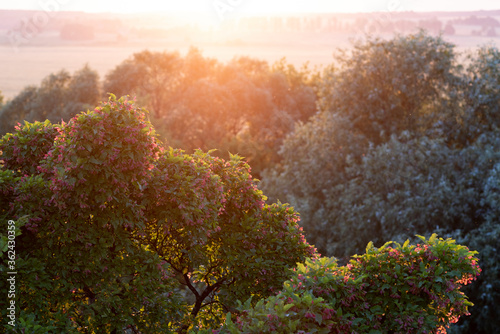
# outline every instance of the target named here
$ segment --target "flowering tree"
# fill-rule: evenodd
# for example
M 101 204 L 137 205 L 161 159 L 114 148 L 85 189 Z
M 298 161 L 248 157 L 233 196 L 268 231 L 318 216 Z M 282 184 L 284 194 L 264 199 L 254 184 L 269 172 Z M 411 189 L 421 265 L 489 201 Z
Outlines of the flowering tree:
M 115 333 L 126 328 L 149 333 L 180 331 L 221 323 L 220 316 L 226 311 L 234 308 L 236 299 L 245 299 L 253 295 L 266 298 L 289 277 L 289 268 L 309 257 L 316 257 L 315 249 L 306 242 L 297 224 L 298 216 L 291 208 L 281 204 L 267 205 L 250 174 L 249 166 L 234 155 L 228 162 L 199 151 L 192 155 L 160 147 L 151 124 L 146 121 L 144 112 L 131 102 L 113 97 L 94 110 L 77 115 L 66 124 L 56 127 L 46 123 L 27 124 L 2 140 L 2 191 L 9 195 L 9 210 L 3 214 L 17 220 L 16 265 L 21 278 L 18 289 L 19 326 L 25 329 L 40 328 L 52 332 L 84 332 Z M 2 234 L 2 251 L 7 237 Z M 49 148 L 46 144 L 52 137 L 54 142 Z M 2 271 L 6 270 L 6 263 L 1 262 Z
M 434 235 L 428 240 L 421 236 L 422 244 L 410 245 L 408 241 L 403 245 L 389 243 L 378 249 L 369 244 L 365 255 L 354 257 L 347 266 L 338 267 L 335 258 L 323 258 L 316 260 L 309 260 L 303 265 L 299 265 L 292 278 L 284 283 L 283 288 L 276 296 L 260 301 L 253 307 L 248 303 L 239 307 L 239 314 L 233 323 L 229 318 L 222 332 L 239 333 L 383 333 L 445 333 L 449 324 L 457 322 L 459 317 L 468 314 L 467 308 L 472 305 L 459 289 L 473 280 L 481 271 L 473 252 L 449 239 L 443 240 Z
M 280 287 L 287 274 L 284 268 L 293 266 L 306 256 L 315 256 L 315 250 L 307 244 L 297 224 L 298 216 L 292 209 L 281 204 L 266 205 L 262 194 L 256 187 L 250 175 L 248 165 L 235 156 L 228 162 L 198 151 L 192 155 L 187 155 L 173 149 L 162 153 L 156 164 L 153 175 L 144 191 L 145 214 L 147 218 L 145 230 L 137 230 L 136 239 L 149 246 L 167 262 L 179 280 L 193 295 L 194 304 L 190 309 L 191 316 L 197 316 L 204 307 L 210 315 L 201 324 L 220 323 L 220 319 L 215 315 L 235 307 L 235 301 L 251 295 L 267 296 Z

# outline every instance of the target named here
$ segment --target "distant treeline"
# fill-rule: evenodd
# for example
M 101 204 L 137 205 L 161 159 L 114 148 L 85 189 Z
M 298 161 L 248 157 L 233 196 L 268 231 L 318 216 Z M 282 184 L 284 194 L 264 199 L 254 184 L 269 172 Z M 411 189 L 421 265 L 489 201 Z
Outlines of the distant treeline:
M 314 73 L 307 68 L 297 69 L 283 60 L 271 66 L 263 61 L 242 57 L 225 64 L 202 56 L 198 50 L 192 49 L 184 58 L 175 52 L 155 52 L 145 51 L 135 54 L 129 59 L 120 64 L 101 81 L 97 73 L 87 66 L 73 74 L 63 70 L 44 79 L 39 87 L 31 86 L 27 87 L 0 110 L 0 133 L 11 132 L 17 122 L 49 119 L 53 122 L 66 121 L 82 110 L 92 108 L 101 100 L 107 98 L 107 93 L 113 93 L 119 96 L 128 95 L 150 109 L 153 122 L 167 144 L 189 150 L 218 148 L 221 153 L 227 155 L 227 151 L 240 153 L 250 161 L 257 173 L 278 161 L 277 153 L 285 136 L 292 131 L 296 122 L 306 122 L 316 111 L 316 89 L 318 73 Z
M 229 18 L 222 23 L 210 26 L 194 26 L 178 17 L 161 14 L 145 17 L 139 14 L 126 16 L 106 13 L 58 12 L 56 16 L 50 9 L 39 11 L 0 11 L 0 30 L 5 30 L 7 38 L 3 42 L 17 45 L 25 44 L 41 33 L 61 41 L 85 41 L 100 40 L 104 35 L 108 42 L 122 42 L 128 39 L 141 38 L 159 39 L 179 36 L 179 31 L 183 35 L 193 38 L 205 32 L 209 31 L 205 38 L 213 39 L 211 35 L 214 31 L 223 32 L 229 31 L 238 33 L 294 33 L 301 32 L 331 34 L 388 33 L 415 33 L 420 29 L 425 29 L 433 34 L 451 35 L 456 34 L 465 35 L 498 36 L 500 24 L 498 20 L 499 11 L 418 13 L 412 12 L 402 12 L 388 8 L 381 8 L 380 12 L 351 14 L 345 13 L 307 14 L 288 16 L 264 16 Z

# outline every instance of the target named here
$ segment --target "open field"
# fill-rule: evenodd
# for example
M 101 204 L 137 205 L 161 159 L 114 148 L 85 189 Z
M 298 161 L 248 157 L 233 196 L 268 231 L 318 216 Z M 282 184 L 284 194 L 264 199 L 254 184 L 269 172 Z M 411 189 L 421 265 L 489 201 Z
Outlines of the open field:
M 43 27 L 39 27 L 31 33 L 18 24 L 36 16 L 36 12 L 16 12 L 0 11 L 0 63 L 2 67 L 0 74 L 0 90 L 7 99 L 11 99 L 28 85 L 38 85 L 43 78 L 62 69 L 72 72 L 81 68 L 86 64 L 97 71 L 102 78 L 112 69 L 134 53 L 147 49 L 154 51 L 177 51 L 184 55 L 191 46 L 200 49 L 204 56 L 216 58 L 221 61 L 227 61 L 237 56 L 248 56 L 272 63 L 284 57 L 292 64 L 299 67 L 308 61 L 311 66 L 324 66 L 333 62 L 333 54 L 337 48 L 348 48 L 352 39 L 364 38 L 365 33 L 380 33 L 377 29 L 393 29 L 390 31 L 413 31 L 419 26 L 434 28 L 432 24 L 438 23 L 435 33 L 449 24 L 454 24 L 454 33 L 444 35 L 444 39 L 455 44 L 460 52 L 473 49 L 484 44 L 500 45 L 500 11 L 452 13 L 382 13 L 311 16 L 244 19 L 238 22 L 227 22 L 216 28 L 205 29 L 195 26 L 187 26 L 174 20 L 160 16 L 156 18 L 114 16 L 69 12 L 60 14 Z M 77 22 L 84 33 L 91 30 L 92 36 L 87 40 L 65 40 L 60 36 L 69 22 Z M 25 42 L 16 46 L 12 42 L 12 32 L 24 38 Z M 391 38 L 393 33 L 384 33 L 384 37 Z

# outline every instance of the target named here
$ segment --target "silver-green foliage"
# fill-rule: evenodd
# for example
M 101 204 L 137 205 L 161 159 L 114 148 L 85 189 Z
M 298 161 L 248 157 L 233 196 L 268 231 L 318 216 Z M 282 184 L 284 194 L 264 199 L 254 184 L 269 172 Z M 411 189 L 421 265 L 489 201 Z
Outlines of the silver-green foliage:
M 356 45 L 351 54 L 343 54 L 339 60 L 340 67 L 327 70 L 323 75 L 319 102 L 320 112 L 308 122 L 297 127 L 282 145 L 282 164 L 266 172 L 262 188 L 274 198 L 289 202 L 301 212 L 302 224 L 309 239 L 323 255 L 345 258 L 361 251 L 369 240 L 380 246 L 384 240 L 402 241 L 416 234 L 429 235 L 434 232 L 462 238 L 458 240 L 479 252 L 479 257 L 484 263 L 484 275 L 471 296 L 471 300 L 481 306 L 472 310 L 474 316 L 458 327 L 464 333 L 491 333 L 490 324 L 499 317 L 494 311 L 498 298 L 498 258 L 496 246 L 500 219 L 500 184 L 499 180 L 500 148 L 499 132 L 500 116 L 500 53 L 495 47 L 484 47 L 469 56 L 465 67 L 459 64 L 452 45 L 423 33 L 413 36 L 397 37 L 390 41 L 372 40 Z

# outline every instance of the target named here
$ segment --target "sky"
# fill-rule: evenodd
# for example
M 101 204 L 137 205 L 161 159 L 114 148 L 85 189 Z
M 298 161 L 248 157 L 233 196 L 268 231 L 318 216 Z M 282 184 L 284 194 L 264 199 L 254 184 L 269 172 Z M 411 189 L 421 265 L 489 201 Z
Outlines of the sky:
M 325 12 L 370 12 L 419 11 L 459 11 L 482 10 L 500 10 L 500 0 L 470 0 L 466 1 L 448 0 L 139 0 L 10 0 L 0 0 L 0 9 L 20 9 L 54 11 L 59 10 L 70 10 L 90 12 L 113 12 L 126 13 L 149 12 L 176 12 L 180 11 L 189 12 L 193 11 L 202 12 L 208 11 L 222 13 L 237 11 L 243 14 L 275 14 L 295 12 L 313 12 L 318 13 Z

